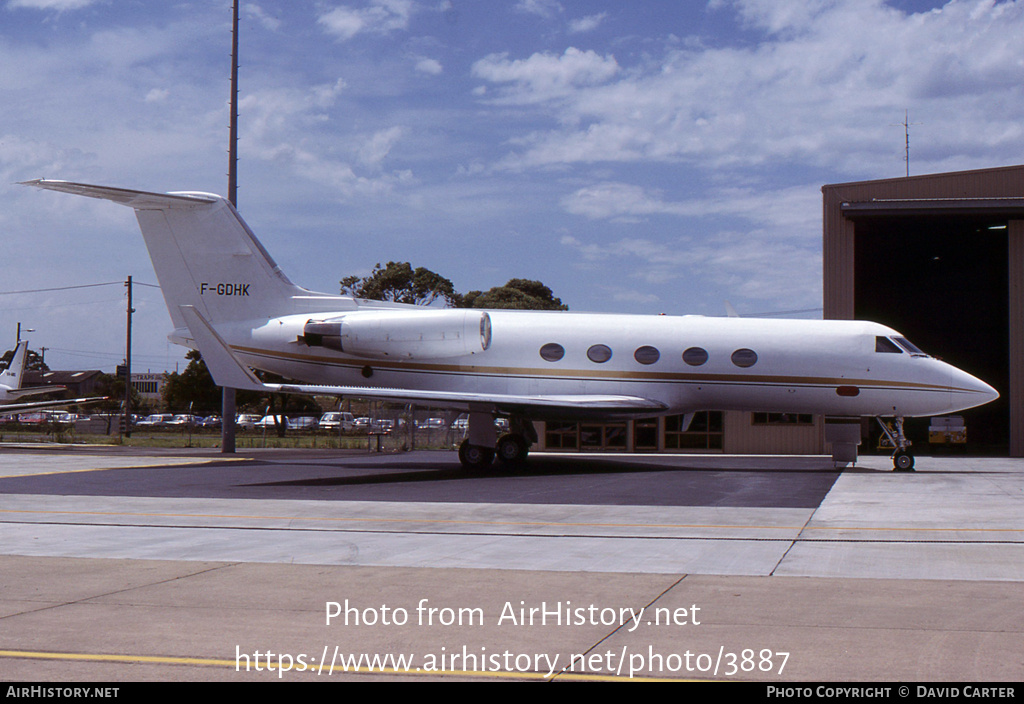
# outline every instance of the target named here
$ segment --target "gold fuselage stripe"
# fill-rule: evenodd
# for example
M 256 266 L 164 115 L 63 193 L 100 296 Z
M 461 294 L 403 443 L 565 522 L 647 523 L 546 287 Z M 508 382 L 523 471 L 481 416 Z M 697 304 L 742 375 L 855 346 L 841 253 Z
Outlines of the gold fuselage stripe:
M 612 370 L 550 369 L 524 367 L 505 367 L 431 363 L 369 359 L 340 359 L 323 356 L 283 352 L 243 346 L 232 346 L 232 350 L 247 355 L 285 361 L 349 368 L 355 370 L 366 366 L 398 372 L 440 374 L 453 374 L 461 376 L 503 376 L 517 378 L 558 378 L 570 381 L 680 382 L 690 384 L 711 384 L 827 387 L 838 386 L 856 386 L 862 388 L 901 389 L 914 391 L 969 392 L 969 389 L 917 382 L 846 378 L 781 375 L 706 374 L 696 373 Z

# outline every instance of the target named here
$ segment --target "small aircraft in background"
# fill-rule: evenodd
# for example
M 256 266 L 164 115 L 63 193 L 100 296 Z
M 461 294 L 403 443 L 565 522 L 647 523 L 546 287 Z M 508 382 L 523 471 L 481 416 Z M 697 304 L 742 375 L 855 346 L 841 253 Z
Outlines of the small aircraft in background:
M 174 326 L 170 340 L 199 349 L 217 385 L 233 388 L 427 403 L 468 413 L 468 435 L 458 454 L 466 468 L 487 467 L 496 456 L 504 463 L 522 462 L 537 437 L 531 420 L 624 419 L 671 415 L 689 416 L 705 410 L 822 414 L 828 416 L 894 418 L 894 466 L 911 470 L 914 461 L 902 429 L 904 417 L 942 415 L 993 401 L 999 394 L 986 383 L 919 350 L 897 332 L 879 324 L 855 321 L 616 315 L 557 312 L 425 308 L 309 291 L 290 282 L 227 199 L 206 193 L 155 193 L 61 181 L 35 180 L 25 185 L 113 201 L 134 209 Z M 263 383 L 251 369 L 268 371 L 297 382 L 278 384 Z M 494 418 L 508 417 L 509 432 L 496 439 Z
M 19 340 L 14 351 L 11 362 L 7 368 L 0 372 L 0 413 L 21 412 L 79 404 L 97 402 L 106 398 L 102 397 L 41 401 L 22 403 L 15 403 L 22 398 L 28 396 L 47 394 L 67 390 L 64 386 L 51 386 L 22 388 L 22 381 L 26 363 L 28 340 Z

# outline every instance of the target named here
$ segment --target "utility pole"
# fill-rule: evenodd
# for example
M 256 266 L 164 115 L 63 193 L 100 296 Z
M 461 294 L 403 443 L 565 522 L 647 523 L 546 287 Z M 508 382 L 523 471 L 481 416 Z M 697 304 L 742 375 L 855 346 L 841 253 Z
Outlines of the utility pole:
M 237 207 L 237 133 L 238 111 L 238 49 L 239 5 L 238 0 L 232 0 L 232 42 L 231 65 L 229 147 L 228 199 L 233 207 Z M 235 432 L 236 400 L 235 389 L 222 386 L 222 432 L 221 453 L 234 454 L 236 447 Z
M 133 297 L 132 276 L 128 275 L 125 285 L 127 289 L 127 308 L 125 374 L 124 419 L 125 437 L 131 437 L 131 360 L 132 338 L 132 316 L 134 312 L 133 305 Z

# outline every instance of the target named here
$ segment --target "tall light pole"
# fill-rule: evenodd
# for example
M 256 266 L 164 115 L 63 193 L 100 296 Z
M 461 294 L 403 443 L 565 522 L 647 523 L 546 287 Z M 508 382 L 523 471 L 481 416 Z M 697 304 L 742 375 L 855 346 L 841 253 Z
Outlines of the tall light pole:
M 238 0 L 232 0 L 232 34 L 229 146 L 228 199 L 232 206 L 237 207 L 237 151 L 238 93 L 238 47 L 239 7 Z M 234 453 L 236 448 L 235 433 L 236 398 L 235 389 L 222 386 L 222 438 L 221 449 L 222 453 Z

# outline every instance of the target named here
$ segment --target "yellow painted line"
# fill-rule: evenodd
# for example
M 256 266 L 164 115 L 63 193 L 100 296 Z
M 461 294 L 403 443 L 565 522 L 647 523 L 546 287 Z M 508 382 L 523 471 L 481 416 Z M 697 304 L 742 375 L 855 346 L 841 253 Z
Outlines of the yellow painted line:
M 169 664 L 184 665 L 219 666 L 235 666 L 234 661 L 210 659 L 160 656 L 126 655 L 79 653 L 69 653 L 34 651 L 0 650 L 0 657 L 38 659 L 107 662 Z
M 289 516 L 225 514 L 77 511 L 65 511 L 22 509 L 0 509 L 0 515 L 11 514 L 130 517 L 135 518 L 175 518 L 249 520 L 273 520 L 293 522 L 360 523 L 416 523 L 430 525 L 457 525 L 511 527 L 610 528 L 694 529 L 767 530 L 792 531 L 868 531 L 945 532 L 951 533 L 976 532 L 982 533 L 1024 532 L 1024 528 L 960 528 L 930 527 L 852 526 L 709 524 L 686 524 L 595 522 L 509 521 L 494 521 L 453 519 L 359 517 Z M 217 526 L 194 526 L 212 528 Z
M 336 668 L 330 675 L 327 665 L 321 669 L 318 665 L 306 665 L 303 669 L 293 668 L 284 674 L 327 676 L 354 674 L 379 674 L 403 676 L 426 676 L 430 677 L 445 676 L 532 680 L 567 679 L 576 681 L 665 682 L 698 681 L 667 678 L 637 677 L 564 672 L 549 677 L 546 673 L 528 672 L 437 670 L 381 668 L 371 668 L 363 667 L 342 669 Z M 71 653 L 40 651 L 0 650 L 0 657 L 7 658 L 142 664 L 187 665 L 231 668 L 241 672 L 251 672 L 256 671 L 239 665 L 235 660 L 165 656 L 123 655 L 96 653 Z M 270 662 L 260 666 L 264 670 L 270 672 L 279 669 L 277 664 Z

